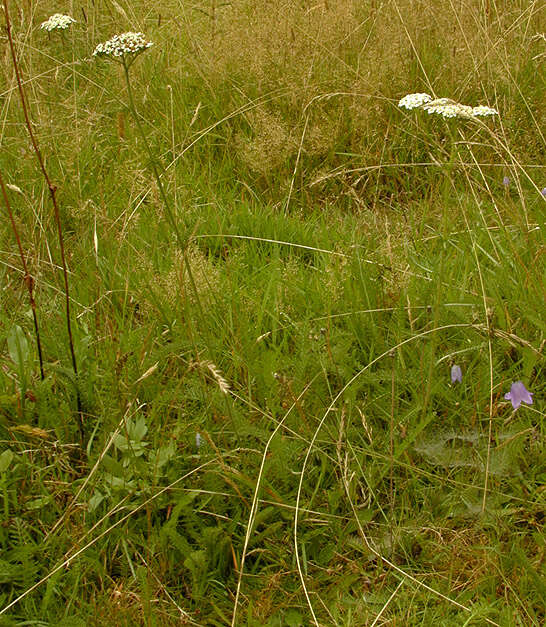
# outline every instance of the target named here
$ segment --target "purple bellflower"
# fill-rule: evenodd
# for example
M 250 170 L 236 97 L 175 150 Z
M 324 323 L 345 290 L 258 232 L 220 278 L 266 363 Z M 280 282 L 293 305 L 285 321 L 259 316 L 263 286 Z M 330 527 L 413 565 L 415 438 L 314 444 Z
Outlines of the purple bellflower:
M 504 176 L 503 180 L 503 184 L 506 188 L 507 187 L 510 185 L 510 178 L 508 176 Z
M 506 400 L 510 400 L 515 411 L 518 409 L 522 402 L 530 405 L 533 404 L 532 393 L 527 390 L 524 385 L 521 381 L 516 381 L 518 382 L 512 383 L 510 392 L 506 393 L 504 397 Z
M 461 367 L 457 365 L 453 365 L 451 369 L 451 380 L 452 384 L 456 383 L 457 382 L 462 383 L 462 372 Z
M 541 191 L 541 195 L 544 197 L 546 197 L 546 187 L 544 187 Z

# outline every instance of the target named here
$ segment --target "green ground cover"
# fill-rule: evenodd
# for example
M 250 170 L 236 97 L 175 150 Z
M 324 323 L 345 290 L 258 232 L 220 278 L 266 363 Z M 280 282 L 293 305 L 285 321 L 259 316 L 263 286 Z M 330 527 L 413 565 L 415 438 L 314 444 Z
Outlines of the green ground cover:
M 546 12 L 543 3 L 529 0 L 280 2 L 207 0 L 40 2 L 3 2 L 0 71 L 0 209 L 0 625 L 372 625 L 538 625 L 545 623 L 544 459 L 546 121 Z M 426 92 L 431 97 L 495 108 L 497 115 L 451 117 L 398 106 L 403 95 Z M 99 43 L 134 30 L 154 44 L 137 55 L 92 54 Z M 24 91 L 30 127 L 55 190 L 59 221 L 31 141 L 15 69 Z M 58 11 L 77 21 L 49 31 L 39 25 Z M 518 380 L 533 394 L 516 408 Z M 36 303 L 36 327 L 29 298 L 29 284 Z M 66 308 L 67 284 L 69 288 L 70 347 Z

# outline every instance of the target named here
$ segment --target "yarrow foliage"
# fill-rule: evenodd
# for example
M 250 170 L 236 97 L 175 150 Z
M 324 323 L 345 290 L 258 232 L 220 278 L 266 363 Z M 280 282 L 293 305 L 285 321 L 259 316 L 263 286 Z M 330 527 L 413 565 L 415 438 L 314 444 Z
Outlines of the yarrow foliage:
M 42 22 L 40 28 L 50 32 L 54 30 L 64 30 L 68 28 L 71 24 L 77 21 L 70 16 L 63 14 L 57 13 L 50 16 L 46 21 Z
M 438 114 L 445 118 L 474 118 L 486 116 L 498 115 L 498 111 L 490 107 L 482 105 L 473 107 L 459 103 L 448 98 L 433 99 L 429 94 L 423 93 L 412 93 L 405 96 L 399 101 L 398 105 L 403 108 L 409 109 L 420 108 L 427 111 L 430 114 Z
M 153 42 L 148 41 L 143 33 L 139 32 L 128 32 L 115 36 L 103 43 L 98 44 L 93 52 L 93 56 L 104 57 L 111 57 L 124 63 L 129 59 L 133 60 L 139 54 L 152 46 Z

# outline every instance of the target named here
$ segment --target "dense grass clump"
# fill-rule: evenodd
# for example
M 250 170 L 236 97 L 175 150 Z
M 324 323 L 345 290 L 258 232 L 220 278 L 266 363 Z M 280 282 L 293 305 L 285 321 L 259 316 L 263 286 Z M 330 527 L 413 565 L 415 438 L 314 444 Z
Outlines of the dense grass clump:
M 540 1 L 394 2 L 351 0 L 275 3 L 258 0 L 143 3 L 135 0 L 21 3 L 3 1 L 0 72 L 0 201 L 4 218 L 0 232 L 0 624 L 81 625 L 542 625 L 545 619 L 544 550 L 545 237 L 546 179 L 544 130 L 546 15 Z M 419 92 L 439 110 L 462 113 L 447 118 L 424 106 L 406 109 L 399 99 Z

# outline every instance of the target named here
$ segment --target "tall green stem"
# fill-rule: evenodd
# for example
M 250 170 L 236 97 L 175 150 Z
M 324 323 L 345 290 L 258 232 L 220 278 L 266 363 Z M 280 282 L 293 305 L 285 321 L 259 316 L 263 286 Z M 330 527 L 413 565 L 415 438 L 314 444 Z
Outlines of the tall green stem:
M 130 112 L 134 119 L 148 155 L 152 171 L 158 186 L 159 192 L 164 205 L 168 221 L 173 229 L 179 246 L 183 254 L 184 264 L 193 289 L 199 309 L 202 310 L 191 268 L 187 254 L 188 239 L 183 237 L 180 231 L 174 212 L 171 207 L 164 188 L 156 161 L 145 132 L 136 109 L 133 92 L 129 75 L 130 63 L 123 57 L 122 64 L 127 88 Z
M 144 130 L 135 106 L 134 98 L 129 75 L 129 66 L 124 58 L 122 64 L 128 92 L 129 108 L 132 115 L 136 123 L 139 132 L 149 157 L 151 167 L 158 186 L 159 190 L 167 215 L 169 221 L 174 231 L 180 246 L 185 249 L 186 245 L 180 233 L 176 219 L 172 210 L 165 191 L 154 156 Z

